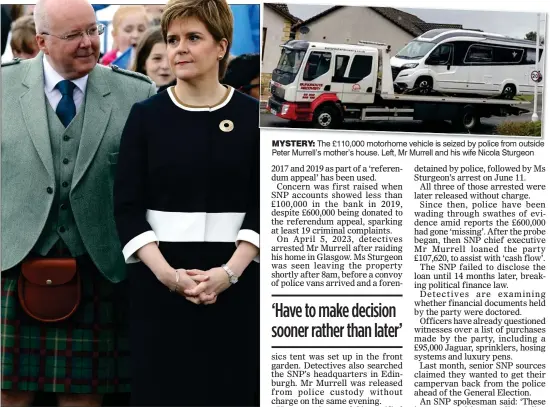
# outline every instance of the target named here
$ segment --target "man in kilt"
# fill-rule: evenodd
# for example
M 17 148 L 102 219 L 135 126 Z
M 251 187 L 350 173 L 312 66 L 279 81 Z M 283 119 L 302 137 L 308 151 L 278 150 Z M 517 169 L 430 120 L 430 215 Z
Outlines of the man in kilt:
M 59 406 L 100 406 L 105 393 L 129 392 L 128 349 L 123 321 L 125 301 L 117 284 L 125 279 L 125 266 L 113 216 L 112 190 L 121 133 L 132 105 L 156 93 L 155 86 L 147 77 L 117 68 L 98 66 L 100 36 L 106 27 L 96 22 L 94 10 L 87 0 L 38 0 L 34 13 L 37 33 L 36 38 L 41 51 L 36 58 L 24 61 L 15 60 L 2 65 L 2 124 L 1 225 L 2 284 L 1 297 L 2 406 L 30 406 L 37 391 L 56 393 Z M 81 298 L 77 310 L 70 317 L 58 322 L 44 322 L 24 308 L 18 294 L 22 265 L 34 260 L 45 261 L 60 258 L 75 264 L 81 280 Z

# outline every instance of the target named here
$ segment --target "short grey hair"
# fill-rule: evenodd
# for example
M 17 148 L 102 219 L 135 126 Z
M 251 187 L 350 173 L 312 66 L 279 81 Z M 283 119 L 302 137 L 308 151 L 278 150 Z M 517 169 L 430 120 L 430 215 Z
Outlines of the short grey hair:
M 34 15 L 34 20 L 36 28 L 36 34 L 40 34 L 45 31 L 48 30 L 49 24 L 47 17 L 46 4 L 47 0 L 37 0 L 33 13 Z

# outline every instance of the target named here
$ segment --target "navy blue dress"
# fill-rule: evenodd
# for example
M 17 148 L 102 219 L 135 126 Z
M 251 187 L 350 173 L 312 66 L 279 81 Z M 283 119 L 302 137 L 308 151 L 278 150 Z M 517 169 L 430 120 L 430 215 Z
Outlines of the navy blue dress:
M 237 242 L 247 241 L 259 247 L 259 106 L 257 101 L 230 88 L 222 101 L 213 107 L 196 107 L 184 105 L 171 88 L 133 106 L 122 136 L 114 189 L 115 218 L 128 269 L 131 302 L 130 341 L 132 356 L 132 405 L 210 406 L 217 405 L 238 406 L 259 405 L 259 275 L 258 258 L 247 268 L 237 283 L 220 294 L 215 305 L 194 305 L 178 294 L 171 293 L 135 255 L 135 251 L 149 242 L 157 241 L 161 252 L 172 267 L 177 268 L 207 270 L 227 262 L 235 250 Z

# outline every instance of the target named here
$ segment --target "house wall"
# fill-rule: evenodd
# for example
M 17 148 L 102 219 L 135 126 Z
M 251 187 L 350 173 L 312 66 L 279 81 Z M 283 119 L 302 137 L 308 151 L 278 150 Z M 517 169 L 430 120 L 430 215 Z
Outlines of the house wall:
M 310 30 L 307 34 L 299 33 L 299 39 L 310 41 L 336 43 L 354 45 L 360 40 L 365 40 L 385 43 L 391 45 L 391 55 L 393 56 L 409 42 L 414 38 L 413 36 L 398 26 L 375 11 L 367 7 L 343 7 L 307 25 Z
M 261 76 L 262 95 L 267 95 L 269 82 L 271 78 L 272 72 L 276 67 L 279 59 L 281 50 L 280 45 L 289 40 L 290 34 L 291 22 L 271 9 L 264 6 L 263 21 L 263 28 L 266 28 L 263 49 Z

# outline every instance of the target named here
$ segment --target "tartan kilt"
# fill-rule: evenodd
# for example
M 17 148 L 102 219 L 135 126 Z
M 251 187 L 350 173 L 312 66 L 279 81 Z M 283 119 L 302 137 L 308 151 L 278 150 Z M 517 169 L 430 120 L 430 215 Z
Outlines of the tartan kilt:
M 99 272 L 88 256 L 77 258 L 77 265 L 80 272 L 82 284 L 82 293 L 81 302 L 76 312 L 67 320 L 55 323 L 41 323 L 28 316 L 22 309 L 19 303 L 17 293 L 17 282 L 20 271 L 19 266 L 1 273 L 1 322 L 2 390 L 10 390 L 99 394 L 125 392 L 130 392 L 130 356 L 127 332 L 127 295 L 124 283 L 112 284 Z

